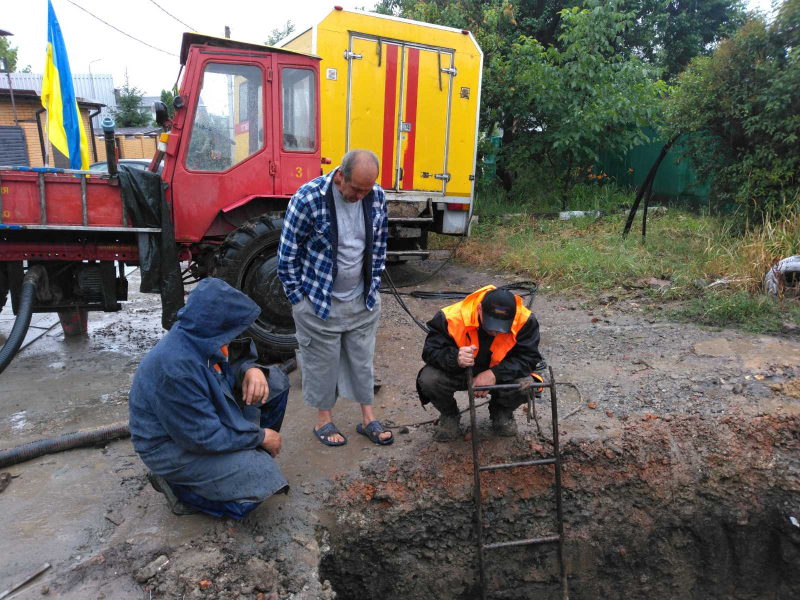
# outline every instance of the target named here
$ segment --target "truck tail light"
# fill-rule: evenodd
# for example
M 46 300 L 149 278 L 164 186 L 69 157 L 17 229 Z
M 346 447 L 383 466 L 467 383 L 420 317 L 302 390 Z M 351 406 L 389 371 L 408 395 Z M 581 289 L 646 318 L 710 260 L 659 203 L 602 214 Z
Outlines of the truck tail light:
M 456 211 L 469 211 L 470 207 L 470 203 L 447 203 L 446 206 L 447 210 Z

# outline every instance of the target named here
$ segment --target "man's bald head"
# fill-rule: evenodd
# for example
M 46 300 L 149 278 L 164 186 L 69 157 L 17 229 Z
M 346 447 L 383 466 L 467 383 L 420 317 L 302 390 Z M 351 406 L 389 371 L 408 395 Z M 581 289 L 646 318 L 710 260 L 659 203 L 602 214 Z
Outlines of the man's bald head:
M 379 174 L 379 159 L 372 151 L 361 149 L 355 149 L 346 153 L 342 160 L 342 164 L 334 176 L 334 183 L 346 201 L 351 202 L 359 201 L 368 194 L 375 184 Z

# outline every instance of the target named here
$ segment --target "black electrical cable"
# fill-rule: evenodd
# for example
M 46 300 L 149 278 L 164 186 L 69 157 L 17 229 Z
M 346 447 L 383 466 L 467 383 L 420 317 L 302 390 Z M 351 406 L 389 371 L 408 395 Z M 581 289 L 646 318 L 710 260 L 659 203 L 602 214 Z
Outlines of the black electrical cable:
M 418 319 L 407 306 L 401 296 L 407 296 L 422 300 L 462 300 L 474 292 L 450 291 L 441 291 L 427 292 L 423 291 L 407 292 L 398 292 L 396 287 L 388 271 L 384 270 L 383 274 L 386 281 L 389 285 L 389 290 L 381 290 L 382 293 L 391 293 L 399 303 L 401 307 L 411 318 L 418 327 L 427 334 L 430 331 L 426 324 Z M 538 289 L 538 284 L 532 281 L 521 281 L 504 285 L 497 288 L 512 291 L 516 290 L 524 292 L 520 296 L 529 298 L 527 304 L 529 309 Z
M 97 20 L 131 39 L 160 52 L 176 57 L 178 57 L 178 55 L 154 46 L 129 34 L 115 26 L 102 19 L 85 8 L 76 3 L 72 0 L 66 0 L 77 8 L 85 12 Z
M 419 320 L 410 310 L 402 299 L 395 286 L 388 271 L 384 270 L 383 274 L 390 287 L 393 294 L 403 310 L 407 313 L 418 327 L 427 334 L 429 333 L 429 329 L 426 324 Z
M 448 257 L 442 263 L 437 269 L 430 274 L 424 278 L 416 282 L 406 284 L 399 286 L 399 289 L 416 286 L 426 282 L 433 278 L 436 275 L 453 259 L 462 242 L 466 239 L 466 234 L 460 238 L 458 242 Z

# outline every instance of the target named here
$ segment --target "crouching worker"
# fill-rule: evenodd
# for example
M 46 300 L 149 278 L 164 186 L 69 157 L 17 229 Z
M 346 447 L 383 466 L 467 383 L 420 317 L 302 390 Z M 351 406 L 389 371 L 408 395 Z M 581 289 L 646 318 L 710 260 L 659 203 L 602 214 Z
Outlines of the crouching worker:
M 280 430 L 284 415 L 289 387 L 288 377 L 277 367 L 268 369 L 268 377 L 255 363 L 257 357 L 253 343 L 249 339 L 235 340 L 260 314 L 259 306 L 244 294 L 218 279 L 210 278 L 201 281 L 188 297 L 187 304 L 179 311 L 177 323 L 144 358 L 136 371 L 129 399 L 131 437 L 134 448 L 150 471 L 149 479 L 156 490 L 164 494 L 174 514 L 191 514 L 198 511 L 241 519 L 272 494 L 288 490 L 287 482 L 274 461 L 281 448 Z
M 422 358 L 426 364 L 418 374 L 417 389 L 422 405 L 430 403 L 441 413 L 435 438 L 439 441 L 448 441 L 460 435 L 460 413 L 453 394 L 467 389 L 466 368 L 472 367 L 475 387 L 507 383 L 529 384 L 534 371 L 542 361 L 538 348 L 540 337 L 538 322 L 529 309 L 523 306 L 521 299 L 510 292 L 489 285 L 469 295 L 462 301 L 442 309 L 428 323 L 430 330 L 423 349 Z M 477 391 L 475 397 L 485 397 L 490 394 L 489 411 L 493 430 L 501 436 L 514 436 L 518 429 L 512 412 L 527 401 L 527 393 L 519 390 L 500 390 L 492 392 Z

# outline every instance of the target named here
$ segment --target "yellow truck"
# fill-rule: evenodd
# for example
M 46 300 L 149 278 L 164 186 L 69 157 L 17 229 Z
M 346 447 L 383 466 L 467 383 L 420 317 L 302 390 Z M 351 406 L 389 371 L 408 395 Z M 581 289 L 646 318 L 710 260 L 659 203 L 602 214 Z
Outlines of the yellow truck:
M 317 24 L 278 43 L 278 47 L 320 56 L 321 149 L 324 173 L 335 167 L 349 148 L 366 148 L 376 153 L 380 161 L 379 183 L 387 193 L 390 221 L 390 241 L 389 260 L 398 261 L 427 257 L 427 232 L 466 236 L 473 203 L 483 55 L 473 35 L 468 31 L 337 7 Z

